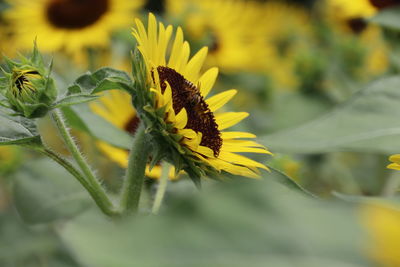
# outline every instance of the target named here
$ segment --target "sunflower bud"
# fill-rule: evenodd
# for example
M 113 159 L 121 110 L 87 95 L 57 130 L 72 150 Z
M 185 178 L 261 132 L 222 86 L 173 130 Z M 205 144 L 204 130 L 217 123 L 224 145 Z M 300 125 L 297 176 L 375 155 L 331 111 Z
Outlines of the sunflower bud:
M 10 72 L 3 70 L 4 77 L 1 79 L 0 90 L 6 99 L 6 105 L 13 110 L 14 110 L 16 114 L 29 118 L 36 118 L 44 116 L 50 109 L 57 96 L 57 92 L 54 83 L 53 79 L 49 77 L 50 70 L 47 69 L 44 65 L 42 59 L 35 45 L 32 57 L 29 59 L 21 56 L 21 62 L 15 62 L 7 58 L 5 60 L 10 71 Z

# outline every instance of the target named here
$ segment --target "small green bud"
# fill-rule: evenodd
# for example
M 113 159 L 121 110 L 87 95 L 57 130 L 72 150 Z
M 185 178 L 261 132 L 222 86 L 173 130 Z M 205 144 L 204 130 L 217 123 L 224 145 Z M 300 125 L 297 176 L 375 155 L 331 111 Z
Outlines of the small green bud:
M 53 79 L 49 77 L 50 69 L 45 67 L 42 59 L 35 45 L 32 57 L 29 59 L 21 56 L 21 62 L 15 62 L 7 58 L 5 58 L 7 65 L 11 72 L 7 72 L 3 70 L 4 76 L 0 85 L 0 91 L 5 96 L 7 106 L 15 111 L 16 114 L 29 118 L 36 118 L 44 116 L 50 109 L 57 97 L 57 91 Z

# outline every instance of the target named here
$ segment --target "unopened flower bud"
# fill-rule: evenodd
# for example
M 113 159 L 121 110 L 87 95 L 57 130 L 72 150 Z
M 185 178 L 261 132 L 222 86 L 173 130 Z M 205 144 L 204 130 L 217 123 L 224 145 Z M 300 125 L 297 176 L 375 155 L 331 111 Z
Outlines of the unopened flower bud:
M 29 118 L 36 118 L 44 116 L 49 111 L 57 96 L 57 92 L 54 83 L 53 79 L 49 77 L 49 70 L 44 65 L 35 45 L 33 56 L 29 59 L 23 57 L 20 62 L 15 62 L 6 58 L 5 60 L 11 72 L 3 71 L 4 76 L 0 85 L 0 90 L 6 98 L 7 104 L 17 114 Z

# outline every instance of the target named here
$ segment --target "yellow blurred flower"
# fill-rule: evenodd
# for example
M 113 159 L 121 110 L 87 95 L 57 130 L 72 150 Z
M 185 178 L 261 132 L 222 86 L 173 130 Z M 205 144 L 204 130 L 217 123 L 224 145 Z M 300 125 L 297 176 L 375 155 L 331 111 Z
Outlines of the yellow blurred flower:
M 0 53 L 7 56 L 7 57 L 11 58 L 15 57 L 17 53 L 15 40 L 12 29 L 8 26 L 0 23 Z
M 265 48 L 263 41 L 264 39 L 262 31 L 263 26 L 267 19 L 263 14 L 263 5 L 255 1 L 217 0 L 168 0 L 166 7 L 167 14 L 173 19 L 177 19 L 182 24 L 189 39 L 208 46 L 209 48 L 209 54 L 206 64 L 210 66 L 219 66 L 224 72 L 243 70 L 252 70 L 259 71 L 262 67 L 267 57 Z
M 362 65 L 358 72 L 367 80 L 383 73 L 389 68 L 389 48 L 382 35 L 381 29 L 377 25 L 368 24 L 366 18 L 373 16 L 379 9 L 380 5 L 376 4 L 379 1 L 360 0 L 350 1 L 340 0 L 328 0 L 326 5 L 325 14 L 330 25 L 336 33 L 339 40 L 345 40 L 354 39 L 354 41 L 362 47 L 363 54 Z
M 265 71 L 278 86 L 286 88 L 295 88 L 299 85 L 295 72 L 295 58 L 309 48 L 309 43 L 313 41 L 313 34 L 309 15 L 305 9 L 292 5 L 280 2 L 268 1 L 263 6 L 263 15 L 266 19 L 263 26 L 263 38 L 267 45 L 268 56 L 264 59 L 265 67 Z
M 209 56 L 206 62 L 208 66 L 217 65 L 223 72 L 242 71 L 251 71 L 267 73 L 277 84 L 286 87 L 294 87 L 297 79 L 293 73 L 293 56 L 302 47 L 300 43 L 310 35 L 310 25 L 306 11 L 298 7 L 279 2 L 271 1 L 264 3 L 257 1 L 231 0 L 168 0 L 167 5 L 167 12 L 172 18 L 176 18 L 182 24 L 186 31 L 189 39 L 209 46 Z
M 370 0 L 354 0 L 350 1 L 346 0 L 326 0 L 327 3 L 332 13 L 331 14 L 339 17 L 347 19 L 362 18 L 370 17 L 376 13 L 378 9 L 372 4 Z
M 354 0 L 350 1 L 346 0 L 326 0 L 326 2 L 332 11 L 332 13 L 339 17 L 348 19 L 363 18 L 367 18 L 372 16 L 376 14 L 379 10 L 390 7 L 395 6 L 400 4 L 400 1 L 396 0 Z
M 6 13 L 6 18 L 12 25 L 15 30 L 16 44 L 18 44 L 18 49 L 30 49 L 34 40 L 36 37 L 41 50 L 45 52 L 64 51 L 76 56 L 83 52 L 85 48 L 94 47 L 104 47 L 109 45 L 110 35 L 113 31 L 122 27 L 126 27 L 130 25 L 132 21 L 132 12 L 139 8 L 143 5 L 143 0 L 134 0 L 130 1 L 122 0 L 87 0 L 83 1 L 69 0 L 8 0 L 11 7 Z
M 394 267 L 400 266 L 400 259 L 399 255 L 400 249 L 400 211 L 398 207 L 377 203 L 364 206 L 361 211 L 362 221 L 366 228 L 372 240 L 372 241 L 368 243 L 368 255 L 377 262 L 379 266 Z
M 360 36 L 362 44 L 366 47 L 365 70 L 365 75 L 370 77 L 379 75 L 383 73 L 388 70 L 390 62 L 389 57 L 389 48 L 387 44 L 383 38 L 381 30 L 378 26 L 370 25 Z
M 126 92 L 119 90 L 111 90 L 106 93 L 96 102 L 89 104 L 94 113 L 100 116 L 118 128 L 123 130 L 133 135 L 135 134 L 140 121 L 135 110 L 132 105 L 131 96 Z M 98 141 L 97 144 L 98 148 L 109 158 L 120 165 L 121 167 L 126 168 L 128 164 L 128 159 L 129 151 L 121 148 L 115 147 L 102 141 Z M 160 166 L 156 166 L 150 171 L 148 166 L 146 170 L 146 175 L 151 178 L 160 178 L 162 170 Z M 170 168 L 170 178 L 175 179 L 174 168 Z
M 7 172 L 17 166 L 20 158 L 20 150 L 15 146 L 0 146 L 0 174 L 3 173 Z

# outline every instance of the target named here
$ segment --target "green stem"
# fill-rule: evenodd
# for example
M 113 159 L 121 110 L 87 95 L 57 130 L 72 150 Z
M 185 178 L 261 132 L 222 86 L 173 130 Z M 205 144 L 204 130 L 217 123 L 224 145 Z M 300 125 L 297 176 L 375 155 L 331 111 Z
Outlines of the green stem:
M 170 167 L 169 169 L 168 163 L 164 162 L 162 165 L 162 173 L 160 179 L 159 177 L 159 182 L 152 209 L 152 213 L 155 214 L 157 214 L 158 213 L 162 203 L 165 195 L 168 182 Z
M 45 149 L 36 149 L 40 152 L 44 154 L 65 168 L 69 173 L 75 177 L 82 186 L 86 189 L 100 209 L 104 212 L 103 213 L 111 217 L 119 215 L 116 211 L 110 208 L 110 206 L 104 205 L 105 203 L 102 198 L 91 186 L 81 173 L 69 162 L 65 159 L 63 158 L 53 151 L 47 148 L 43 148 Z
M 146 164 L 150 153 L 144 127 L 141 125 L 137 131 L 129 157 L 128 165 L 124 182 L 122 189 L 121 201 L 120 205 L 123 213 L 129 214 L 136 213 L 138 209 L 138 206 L 143 185 L 145 174 Z
M 100 182 L 95 176 L 80 151 L 78 147 L 70 133 L 63 118 L 63 116 L 60 110 L 57 109 L 52 112 L 52 117 L 55 123 L 58 128 L 62 138 L 73 157 L 82 171 L 87 180 L 91 187 L 95 192 L 96 196 L 101 203 L 101 207 L 107 207 L 106 210 L 113 210 L 113 205 Z M 105 213 L 109 216 L 110 214 Z

